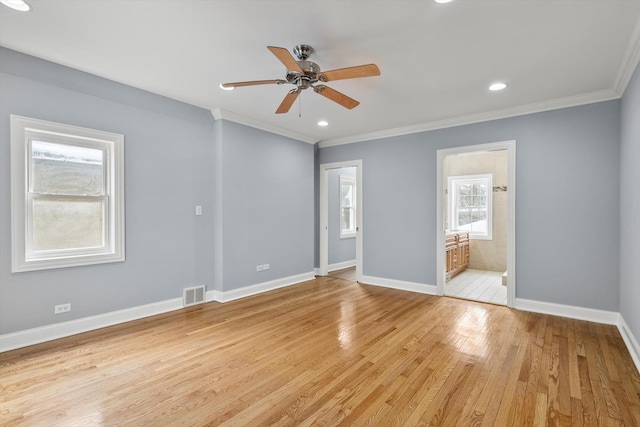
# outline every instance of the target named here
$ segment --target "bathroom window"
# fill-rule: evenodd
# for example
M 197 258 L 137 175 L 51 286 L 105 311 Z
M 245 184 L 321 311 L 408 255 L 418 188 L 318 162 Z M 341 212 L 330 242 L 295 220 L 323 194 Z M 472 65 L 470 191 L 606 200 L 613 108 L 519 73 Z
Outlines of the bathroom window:
M 340 187 L 340 238 L 350 238 L 356 236 L 356 181 L 355 177 L 340 175 L 339 179 Z
M 112 262 L 124 260 L 124 191 L 123 136 L 110 133 L 11 115 L 12 219 L 12 271 L 17 272 Z
M 492 240 L 492 174 L 483 174 L 481 175 L 453 176 L 448 178 L 448 192 L 450 219 L 450 228 L 456 230 L 468 231 L 470 238 L 477 239 Z

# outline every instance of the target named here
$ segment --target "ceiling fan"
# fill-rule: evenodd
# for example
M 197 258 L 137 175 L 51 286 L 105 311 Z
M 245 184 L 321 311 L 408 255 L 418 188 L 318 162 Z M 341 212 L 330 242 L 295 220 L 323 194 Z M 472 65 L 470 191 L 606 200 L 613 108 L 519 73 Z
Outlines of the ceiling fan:
M 296 87 L 289 91 L 276 111 L 276 114 L 287 113 L 302 90 L 310 88 L 315 92 L 339 104 L 348 109 L 352 109 L 359 105 L 358 101 L 349 97 L 344 94 L 321 83 L 339 80 L 375 76 L 380 75 L 380 71 L 376 64 L 370 64 L 337 69 L 323 72 L 317 64 L 307 60 L 314 50 L 310 45 L 300 44 L 294 47 L 293 51 L 298 59 L 296 60 L 287 49 L 280 47 L 266 46 L 286 68 L 287 72 L 285 79 L 264 80 L 224 83 L 219 86 L 224 89 L 231 89 L 246 86 L 272 84 L 291 84 Z

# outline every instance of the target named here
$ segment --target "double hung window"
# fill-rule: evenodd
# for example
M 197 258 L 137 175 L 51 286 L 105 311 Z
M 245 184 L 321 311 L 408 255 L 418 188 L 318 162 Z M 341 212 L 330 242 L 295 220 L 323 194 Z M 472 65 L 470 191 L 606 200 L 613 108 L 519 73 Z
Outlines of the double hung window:
M 11 116 L 12 220 L 12 270 L 16 272 L 120 261 L 124 260 L 124 192 L 123 135 L 15 116 Z
M 340 187 L 340 238 L 346 238 L 355 237 L 357 229 L 356 222 L 356 181 L 355 177 L 340 175 L 339 179 Z
M 492 174 L 482 174 L 484 175 L 452 176 L 448 178 L 448 186 L 450 221 L 449 228 L 456 230 L 462 230 L 469 231 L 470 238 L 488 240 L 492 239 Z

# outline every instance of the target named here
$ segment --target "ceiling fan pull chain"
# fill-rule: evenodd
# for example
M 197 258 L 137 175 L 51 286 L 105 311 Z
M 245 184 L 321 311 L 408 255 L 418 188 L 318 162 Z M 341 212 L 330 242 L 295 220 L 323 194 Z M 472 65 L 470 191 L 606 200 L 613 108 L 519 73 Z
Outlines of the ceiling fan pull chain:
M 302 116 L 302 109 L 301 105 L 302 93 L 300 93 L 298 100 L 299 98 L 299 118 L 303 117 Z

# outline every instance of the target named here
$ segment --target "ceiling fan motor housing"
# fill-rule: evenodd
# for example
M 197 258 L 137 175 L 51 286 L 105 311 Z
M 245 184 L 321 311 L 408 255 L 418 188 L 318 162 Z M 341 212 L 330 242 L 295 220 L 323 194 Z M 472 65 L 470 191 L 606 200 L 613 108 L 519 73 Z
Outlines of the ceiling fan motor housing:
M 296 85 L 298 88 L 305 89 L 309 87 L 313 84 L 319 81 L 318 75 L 320 72 L 320 67 L 315 63 L 310 61 L 304 60 L 299 60 L 301 61 L 296 61 L 300 67 L 303 71 L 303 74 L 295 71 L 288 71 L 286 77 L 287 82 Z

